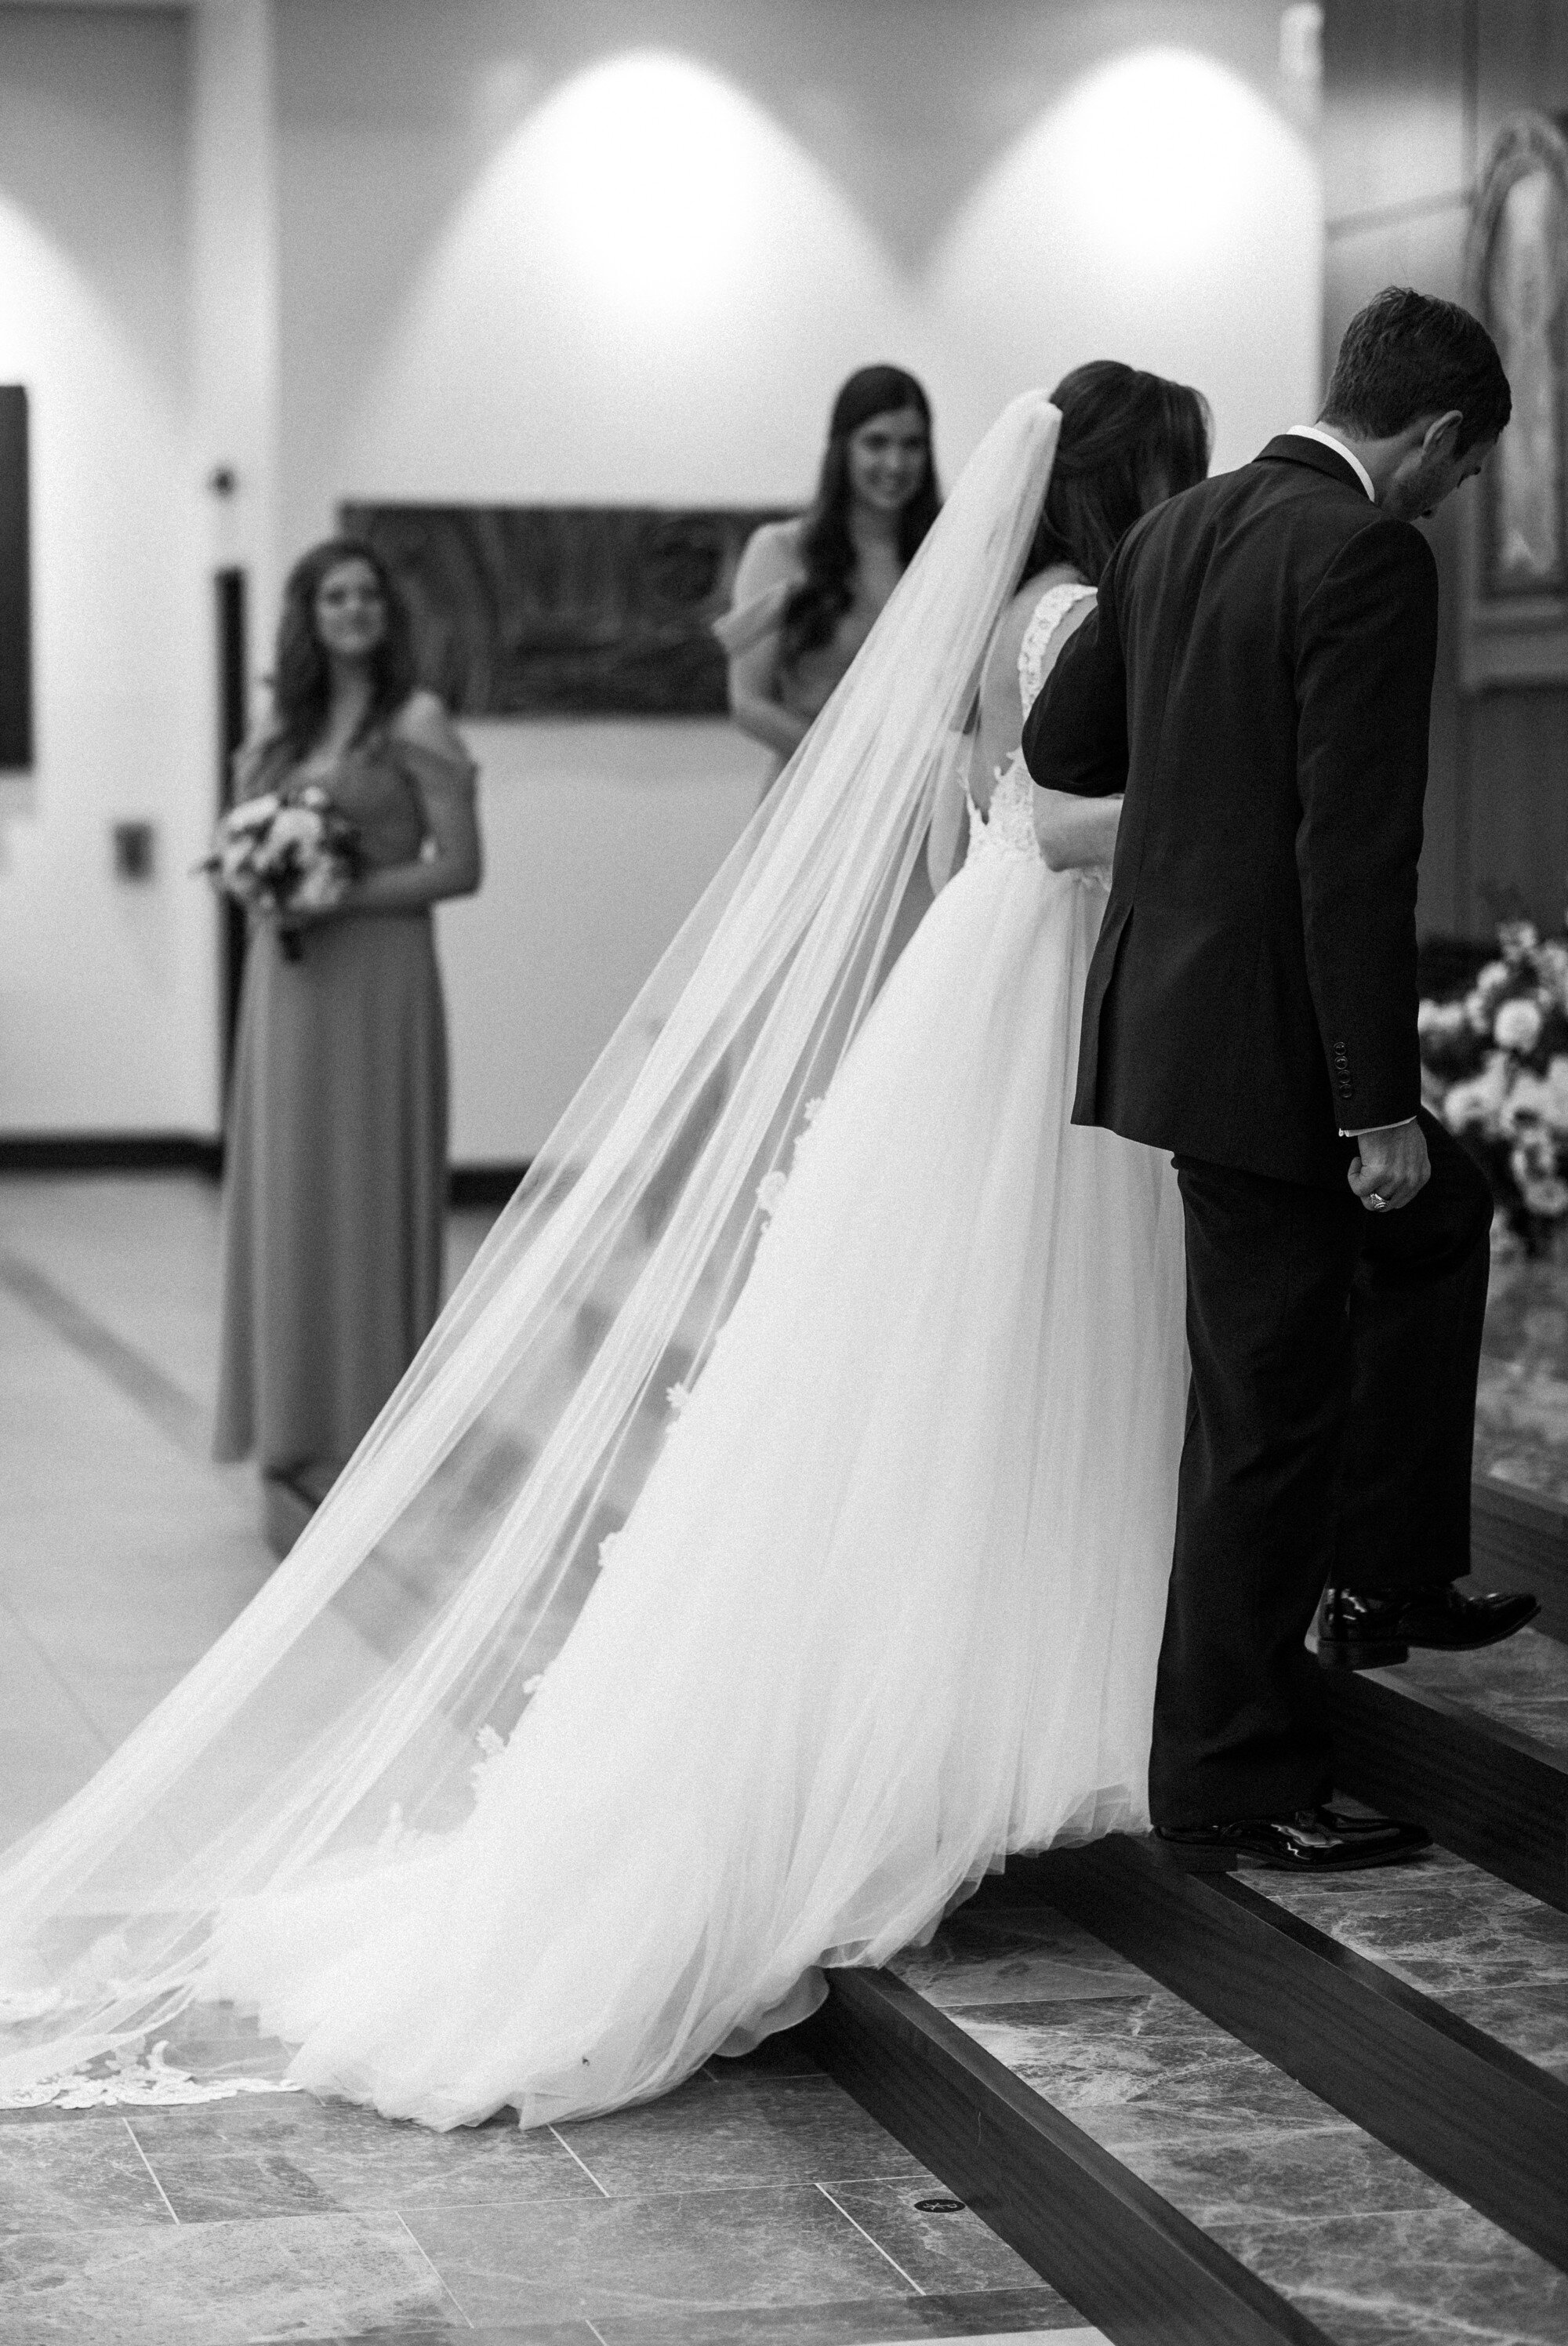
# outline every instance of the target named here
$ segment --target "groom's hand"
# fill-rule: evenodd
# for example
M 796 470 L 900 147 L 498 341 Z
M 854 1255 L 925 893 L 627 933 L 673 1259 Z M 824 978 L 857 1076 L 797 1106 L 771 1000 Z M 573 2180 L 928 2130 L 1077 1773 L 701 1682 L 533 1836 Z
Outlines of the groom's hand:
M 1399 1209 L 1410 1204 L 1430 1178 L 1431 1169 L 1426 1142 L 1419 1123 L 1414 1122 L 1371 1130 L 1357 1136 L 1358 1152 L 1348 1170 L 1349 1187 L 1366 1209 L 1372 1212 Z

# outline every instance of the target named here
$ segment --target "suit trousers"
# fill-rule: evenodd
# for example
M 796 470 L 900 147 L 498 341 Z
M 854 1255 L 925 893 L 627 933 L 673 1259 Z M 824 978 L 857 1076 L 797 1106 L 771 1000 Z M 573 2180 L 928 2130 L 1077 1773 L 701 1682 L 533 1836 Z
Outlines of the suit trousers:
M 1423 1110 L 1432 1178 L 1407 1209 L 1369 1213 L 1348 1188 L 1293 1183 L 1178 1156 L 1175 1161 L 1185 1210 L 1191 1377 L 1172 1573 L 1157 1683 L 1149 1783 L 1154 1822 L 1180 1825 L 1284 1814 L 1329 1796 L 1334 1773 L 1320 1668 L 1303 1642 L 1327 1582 L 1367 1593 L 1445 1585 L 1468 1572 L 1474 1402 L 1489 1272 L 1490 1190 L 1473 1159 Z

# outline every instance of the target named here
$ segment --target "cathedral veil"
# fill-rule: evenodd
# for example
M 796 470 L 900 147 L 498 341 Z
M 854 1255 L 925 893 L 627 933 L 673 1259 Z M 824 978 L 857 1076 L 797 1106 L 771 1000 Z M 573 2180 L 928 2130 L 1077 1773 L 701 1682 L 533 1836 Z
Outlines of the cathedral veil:
M 633 1507 L 666 1429 L 734 1304 L 794 1144 L 869 1010 L 940 784 L 970 750 L 965 728 L 988 640 L 1015 585 L 1048 480 L 1060 418 L 1043 393 L 1013 401 L 983 441 L 834 697 L 659 964 L 508 1207 L 407 1375 L 294 1550 L 246 1610 L 76 1797 L 0 1860 L 0 2100 L 140 2045 L 198 1996 L 212 1928 L 229 1902 L 322 1865 L 355 1872 L 460 1824 L 471 1810 L 475 1771 L 509 1735 L 594 1587 L 602 1552 Z

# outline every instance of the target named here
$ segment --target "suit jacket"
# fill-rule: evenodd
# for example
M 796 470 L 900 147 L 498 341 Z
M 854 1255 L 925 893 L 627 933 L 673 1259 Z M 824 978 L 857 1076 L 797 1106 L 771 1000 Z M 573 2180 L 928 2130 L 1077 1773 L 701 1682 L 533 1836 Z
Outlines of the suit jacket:
M 1338 1133 L 1411 1117 L 1420 1103 L 1414 916 L 1437 623 L 1437 566 L 1422 534 L 1375 507 L 1346 462 L 1319 443 L 1281 435 L 1251 464 L 1180 494 L 1134 525 L 1106 566 L 1095 610 L 1068 643 L 1026 721 L 1023 750 L 1037 783 L 1088 797 L 1125 791 L 1109 901 L 1087 981 L 1074 1120 L 1212 1162 L 1298 1181 L 1341 1181 L 1349 1151 Z

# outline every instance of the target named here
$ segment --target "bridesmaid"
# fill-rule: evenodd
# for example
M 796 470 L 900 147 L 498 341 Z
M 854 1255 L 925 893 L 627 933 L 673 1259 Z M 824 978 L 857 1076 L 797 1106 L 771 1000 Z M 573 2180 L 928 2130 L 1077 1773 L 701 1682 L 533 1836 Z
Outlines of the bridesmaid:
M 840 680 L 935 517 L 939 507 L 929 399 L 917 379 L 900 368 L 883 364 L 860 369 L 843 384 L 834 402 L 815 502 L 803 517 L 763 525 L 749 538 L 738 566 L 731 611 L 714 629 L 728 657 L 730 712 L 738 727 L 776 751 L 775 778 Z
M 221 1357 L 214 1454 L 221 1461 L 258 1456 L 269 1536 L 279 1549 L 356 1447 L 431 1328 L 440 1306 L 446 1189 L 447 1051 L 431 905 L 476 890 L 482 874 L 473 763 L 438 699 L 415 688 L 411 622 L 392 580 L 371 546 L 339 537 L 311 548 L 289 576 L 277 645 L 271 719 L 237 761 L 236 797 L 319 783 L 357 829 L 365 868 L 337 907 L 289 920 L 301 951 L 285 954 L 276 922 L 257 921 L 248 946 L 227 1148 Z

